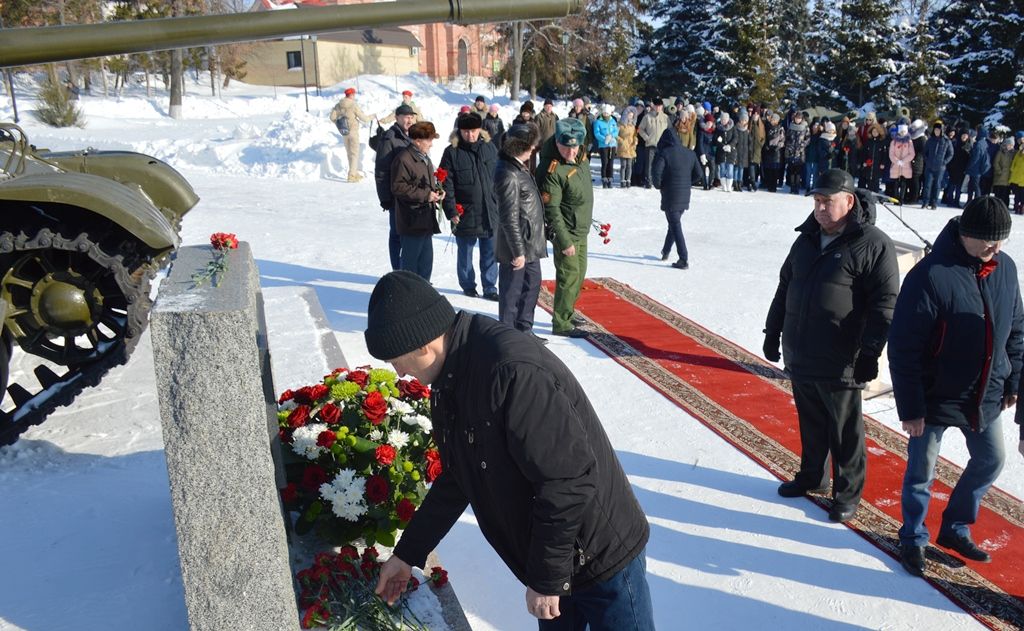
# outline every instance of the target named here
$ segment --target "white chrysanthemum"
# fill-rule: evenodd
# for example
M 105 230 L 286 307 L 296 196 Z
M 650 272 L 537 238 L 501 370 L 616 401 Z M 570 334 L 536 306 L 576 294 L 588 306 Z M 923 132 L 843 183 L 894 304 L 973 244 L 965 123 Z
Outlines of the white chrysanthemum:
M 293 433 L 292 438 L 292 449 L 296 453 L 311 460 L 315 460 L 326 452 L 326 449 L 317 445 L 317 441 L 319 434 L 328 429 L 327 424 L 317 423 L 305 425 L 296 429 Z
M 338 517 L 350 521 L 356 521 L 359 517 L 367 512 L 367 508 L 364 499 L 366 479 L 361 476 L 357 476 L 356 471 L 351 469 L 342 469 L 330 483 L 325 483 L 320 486 L 320 496 L 332 503 L 332 510 Z
M 367 433 L 368 439 L 374 442 L 379 442 L 383 437 L 383 432 L 379 429 L 376 428 Z
M 409 443 L 409 434 L 397 429 L 389 431 L 388 438 L 388 443 L 397 449 L 402 449 Z
M 410 404 L 396 397 L 392 397 L 389 402 L 390 413 L 402 416 L 412 414 L 414 410 Z
M 290 399 L 279 405 L 279 411 L 291 411 L 297 407 L 297 405 L 294 399 Z
M 420 427 L 423 431 L 428 433 L 432 431 L 432 425 L 431 421 L 428 417 L 421 414 L 415 414 L 404 417 L 403 420 L 406 424 Z

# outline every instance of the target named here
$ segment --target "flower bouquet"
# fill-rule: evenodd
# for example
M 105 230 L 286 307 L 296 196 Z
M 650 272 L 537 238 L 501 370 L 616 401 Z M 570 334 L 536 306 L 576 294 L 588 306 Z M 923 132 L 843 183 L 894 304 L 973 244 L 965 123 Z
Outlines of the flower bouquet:
M 397 530 L 406 526 L 425 495 L 429 484 L 442 472 L 440 456 L 432 440 L 428 388 L 414 379 L 399 379 L 393 371 L 364 367 L 354 370 L 336 369 L 319 384 L 286 391 L 280 395 L 278 418 L 280 438 L 292 460 L 286 463 L 287 485 L 281 492 L 286 509 L 299 514 L 294 529 L 301 535 L 315 528 L 325 540 L 338 546 L 361 540 L 369 547 L 376 543 L 394 547 Z
M 609 234 L 612 227 L 610 223 L 604 224 L 593 218 L 592 222 L 592 226 L 599 237 L 603 239 L 603 244 L 607 244 L 610 243 L 610 239 Z

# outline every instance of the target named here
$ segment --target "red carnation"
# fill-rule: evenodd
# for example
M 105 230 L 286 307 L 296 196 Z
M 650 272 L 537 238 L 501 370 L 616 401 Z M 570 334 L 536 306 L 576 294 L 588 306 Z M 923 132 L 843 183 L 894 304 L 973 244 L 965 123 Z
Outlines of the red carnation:
M 280 428 L 278 434 L 279 439 L 282 443 L 287 444 L 293 444 L 293 439 L 292 432 L 288 429 L 284 428 Z
M 457 215 L 461 217 L 464 213 L 464 206 L 461 204 L 456 204 L 455 208 L 456 208 Z
M 294 393 L 291 389 L 286 389 L 281 395 L 278 401 L 279 404 L 282 404 L 294 398 Z
M 309 491 L 317 491 L 321 485 L 328 481 L 327 474 L 323 468 L 315 464 L 311 464 L 304 469 L 301 485 L 302 488 Z
M 362 556 L 363 561 L 376 561 L 379 557 L 379 552 L 375 546 L 370 546 L 365 548 Z
M 320 417 L 326 424 L 337 424 L 341 415 L 341 409 L 332 403 L 327 403 L 320 409 Z
M 309 407 L 305 405 L 298 405 L 289 415 L 287 421 L 290 428 L 295 429 L 304 426 L 309 417 Z
M 381 445 L 375 449 L 375 458 L 378 463 L 383 466 L 390 466 L 393 462 L 396 456 L 396 452 L 395 448 L 389 445 Z
M 356 370 L 348 373 L 347 380 L 353 382 L 357 383 L 361 388 L 365 387 L 368 382 L 369 377 L 367 372 L 362 370 Z
M 372 392 L 367 396 L 362 405 L 362 410 L 367 419 L 374 425 L 380 424 L 383 420 L 387 413 L 388 406 L 387 402 L 379 392 Z
M 389 492 L 389 487 L 387 482 L 381 475 L 373 475 L 366 481 L 366 496 L 369 501 L 374 504 L 380 504 L 386 500 Z
M 303 616 L 301 622 L 301 628 L 308 629 L 325 624 L 330 617 L 330 613 L 325 604 L 321 601 L 316 603 L 307 610 Z
M 604 244 L 606 244 L 610 243 L 610 238 L 605 238 L 603 241 Z
M 416 509 L 414 504 L 406 498 L 402 498 L 397 505 L 396 512 L 398 519 L 402 522 L 407 522 L 411 520 Z
M 354 546 L 350 545 L 346 545 L 341 548 L 337 554 L 339 561 L 345 559 L 358 559 L 359 555 L 357 550 Z
M 417 400 L 429 398 L 430 394 L 430 389 L 414 378 L 410 380 L 401 380 L 397 382 L 398 389 L 401 395 L 412 400 Z
M 331 430 L 325 430 L 318 435 L 317 442 L 318 446 L 330 449 L 335 442 L 337 437 L 335 432 Z
M 439 588 L 448 583 L 448 573 L 440 566 L 435 566 L 431 568 L 431 573 L 428 580 L 429 580 L 434 588 Z
M 287 505 L 294 503 L 297 498 L 298 489 L 294 483 L 288 483 L 286 487 L 281 490 L 281 495 L 283 502 Z
M 235 234 L 218 232 L 211 235 L 210 242 L 213 247 L 218 250 L 237 249 L 238 245 L 238 240 Z
M 420 584 L 418 579 L 414 577 L 410 577 L 407 588 L 407 592 L 413 592 L 417 590 Z
M 604 230 L 603 230 L 599 232 L 599 236 L 603 238 L 608 237 L 608 232 Z
M 865 162 L 865 166 L 870 167 L 873 165 L 873 160 L 869 158 Z
M 435 177 L 437 180 L 438 184 L 443 184 L 447 178 L 448 172 L 444 169 L 439 167 L 435 172 Z

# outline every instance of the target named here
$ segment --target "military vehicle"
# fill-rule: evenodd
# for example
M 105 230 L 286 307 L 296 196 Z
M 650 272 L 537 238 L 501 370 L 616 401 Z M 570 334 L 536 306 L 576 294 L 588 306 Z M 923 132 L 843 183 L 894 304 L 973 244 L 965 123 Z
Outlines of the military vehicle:
M 84 387 L 96 384 L 111 367 L 125 362 L 148 323 L 150 281 L 179 244 L 178 232 L 182 218 L 199 200 L 189 183 L 168 164 L 149 156 L 132 152 L 91 150 L 57 151 L 35 148 L 18 125 L 0 122 L 0 312 L 4 329 L 0 346 L 0 394 L 10 393 L 0 414 L 0 445 L 12 443 L 29 426 L 40 423 L 56 407 L 69 404 Z M 0 68 L 100 56 L 350 30 L 440 22 L 462 24 L 565 17 L 580 10 L 583 0 L 415 0 L 248 13 L 39 28 L 4 29 L 0 38 Z M 41 362 L 34 369 L 37 384 L 8 383 L 10 358 L 14 343 Z

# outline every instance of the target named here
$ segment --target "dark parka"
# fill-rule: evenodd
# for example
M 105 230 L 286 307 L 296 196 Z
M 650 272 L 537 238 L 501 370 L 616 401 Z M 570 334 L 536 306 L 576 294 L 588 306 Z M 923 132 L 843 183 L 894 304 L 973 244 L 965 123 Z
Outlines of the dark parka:
M 495 255 L 499 263 L 510 264 L 515 257 L 524 256 L 528 263 L 547 257 L 547 248 L 544 230 L 544 208 L 536 182 L 528 167 L 513 157 L 502 152 L 499 156 L 494 185 L 497 199 L 497 212 L 491 219 L 491 224 L 495 226 Z
M 654 186 L 661 191 L 661 210 L 666 211 L 686 211 L 689 207 L 692 184 L 701 182 L 703 176 L 696 154 L 688 148 L 683 146 L 677 133 L 670 128 L 662 136 L 657 145 L 657 153 L 652 165 L 652 181 Z
M 394 549 L 397 556 L 409 564 L 423 568 L 427 555 L 470 504 L 484 536 L 520 582 L 545 595 L 566 595 L 611 577 L 640 553 L 649 538 L 649 526 L 598 417 L 571 371 L 538 341 L 488 317 L 461 312 L 452 326 L 446 359 L 431 394 L 433 430 L 444 467 Z
M 992 258 L 997 265 L 982 279 L 978 275 L 984 264 L 966 252 L 959 237 L 959 218 L 952 218 L 936 240 L 934 249 L 907 274 L 897 302 L 889 337 L 888 356 L 897 408 L 901 421 L 923 418 L 927 424 L 981 429 L 1000 415 L 1003 397 L 1017 392 L 1024 349 L 1024 318 L 1015 263 L 1004 251 Z
M 953 146 L 950 140 L 943 134 L 936 136 L 932 134 L 925 143 L 924 152 L 924 169 L 933 172 L 941 172 L 953 158 L 954 154 Z
M 797 123 L 792 121 L 786 131 L 786 137 L 784 153 L 785 161 L 789 163 L 796 163 L 800 164 L 804 163 L 806 150 L 810 140 L 810 134 L 806 122 Z
M 899 285 L 899 274 L 893 243 L 885 233 L 867 222 L 868 214 L 856 200 L 843 233 L 821 250 L 821 227 L 812 215 L 796 229 L 800 233 L 781 268 L 779 284 L 766 320 L 766 333 L 770 336 L 781 334 L 785 365 L 795 379 L 838 383 L 854 386 L 853 365 L 858 353 L 879 357 L 885 344 Z
M 733 159 L 735 164 L 743 168 L 750 166 L 753 150 L 753 142 L 752 135 L 749 128 L 745 129 L 737 125 L 734 128 L 735 139 L 733 151 L 734 155 Z
M 456 204 L 462 204 L 464 212 L 454 230 L 456 236 L 475 237 L 491 237 L 493 225 L 489 218 L 497 213 L 497 201 L 494 189 L 494 175 L 498 153 L 494 145 L 481 135 L 476 142 L 471 143 L 461 138 L 461 134 L 456 134 L 449 146 L 445 148 L 439 166 L 449 173 L 443 185 L 446 194 L 442 204 L 446 216 L 450 218 L 457 215 Z
M 379 201 L 381 206 L 386 211 L 394 208 L 394 201 L 391 189 L 391 167 L 394 160 L 399 153 L 411 144 L 411 139 L 405 131 L 396 123 L 386 131 L 377 150 L 375 161 L 375 183 Z
M 505 128 L 503 121 L 499 116 L 493 116 L 489 113 L 483 119 L 482 127 L 489 135 L 491 144 L 493 144 L 495 148 L 500 149 L 502 142 L 504 138 Z
M 416 145 L 410 145 L 398 153 L 391 166 L 391 189 L 394 199 L 397 232 L 401 235 L 422 236 L 440 233 L 433 204 L 428 201 L 430 193 L 436 188 L 435 171 L 429 157 L 419 151 Z

